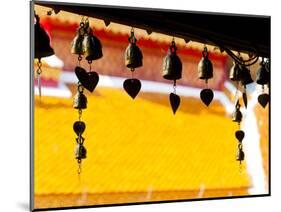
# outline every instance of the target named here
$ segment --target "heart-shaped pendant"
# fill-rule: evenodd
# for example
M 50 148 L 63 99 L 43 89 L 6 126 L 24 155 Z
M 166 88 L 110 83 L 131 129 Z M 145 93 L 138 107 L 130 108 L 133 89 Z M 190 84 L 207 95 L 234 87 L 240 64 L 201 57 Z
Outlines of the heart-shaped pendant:
M 99 75 L 95 72 L 86 72 L 86 70 L 78 66 L 75 69 L 75 73 L 79 81 L 83 86 L 83 87 L 87 89 L 88 91 L 93 92 L 97 85 L 99 80 Z
M 140 80 L 133 78 L 131 79 L 126 79 L 123 84 L 123 87 L 126 92 L 134 99 L 137 95 L 139 92 L 141 88 L 141 84 Z
M 239 130 L 235 132 L 235 135 L 237 139 L 241 142 L 243 139 L 245 135 L 244 132 L 245 131 Z
M 173 93 L 170 93 L 169 100 L 170 98 L 170 104 L 172 108 L 174 114 L 175 114 L 180 104 L 180 97 L 177 95 Z
M 206 106 L 210 106 L 209 105 L 212 101 L 214 96 L 213 91 L 210 89 L 203 89 L 200 93 L 200 97 L 203 102 Z
M 78 136 L 80 134 L 81 136 L 84 131 L 86 127 L 85 123 L 81 121 L 76 121 L 73 125 L 73 129 Z
M 264 108 L 265 108 L 269 101 L 269 95 L 265 93 L 264 94 L 260 94 L 258 97 L 258 101 L 260 105 Z

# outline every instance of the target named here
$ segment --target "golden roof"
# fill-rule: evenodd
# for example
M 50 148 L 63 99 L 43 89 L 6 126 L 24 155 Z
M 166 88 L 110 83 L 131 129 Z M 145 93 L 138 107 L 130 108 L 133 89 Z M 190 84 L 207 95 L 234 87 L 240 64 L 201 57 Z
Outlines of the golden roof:
M 240 173 L 238 164 L 235 160 L 237 142 L 234 136 L 234 132 L 237 126 L 229 118 L 224 116 L 224 110 L 219 103 L 213 102 L 208 109 L 199 100 L 190 98 L 182 98 L 181 104 L 177 114 L 173 115 L 166 95 L 142 93 L 133 101 L 124 91 L 110 88 L 96 88 L 95 95 L 87 93 L 88 99 L 88 108 L 83 111 L 82 119 L 86 124 L 86 129 L 84 133 L 87 157 L 82 163 L 82 170 L 81 181 L 79 182 L 77 172 L 77 163 L 74 158 L 75 140 L 76 136 L 72 128 L 73 123 L 78 119 L 78 111 L 72 108 L 72 99 L 66 99 L 51 97 L 42 97 L 41 103 L 36 100 L 35 111 L 35 195 L 60 194 L 99 193 L 146 192 L 148 188 L 158 191 L 197 191 L 203 186 L 205 190 L 235 189 L 248 188 L 250 183 L 246 170 Z

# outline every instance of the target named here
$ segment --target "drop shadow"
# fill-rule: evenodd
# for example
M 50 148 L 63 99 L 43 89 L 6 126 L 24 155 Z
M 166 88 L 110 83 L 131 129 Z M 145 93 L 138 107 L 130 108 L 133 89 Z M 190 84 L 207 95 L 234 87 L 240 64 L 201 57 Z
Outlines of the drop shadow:
M 25 211 L 30 211 L 29 203 L 23 202 L 18 202 L 17 205 L 19 208 Z

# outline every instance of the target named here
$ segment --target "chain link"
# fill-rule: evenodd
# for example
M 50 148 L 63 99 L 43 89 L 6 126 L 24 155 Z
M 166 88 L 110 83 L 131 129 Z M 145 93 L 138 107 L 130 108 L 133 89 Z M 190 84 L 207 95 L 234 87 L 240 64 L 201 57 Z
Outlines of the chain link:
M 174 80 L 173 87 L 173 91 L 175 95 L 176 93 L 176 80 Z

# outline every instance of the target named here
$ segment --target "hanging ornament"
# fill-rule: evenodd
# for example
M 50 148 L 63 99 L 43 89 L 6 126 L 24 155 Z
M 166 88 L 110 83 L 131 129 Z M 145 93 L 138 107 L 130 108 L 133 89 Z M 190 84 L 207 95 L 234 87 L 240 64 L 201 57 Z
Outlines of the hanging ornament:
M 79 81 L 83 86 L 83 87 L 87 89 L 88 91 L 93 92 L 97 85 L 99 80 L 99 75 L 95 72 L 91 71 L 91 68 L 89 73 L 86 70 L 81 67 L 77 66 L 75 69 L 75 73 Z
M 76 139 L 76 143 L 77 145 L 75 151 L 75 158 L 77 159 L 78 165 L 78 174 L 82 173 L 81 172 L 82 159 L 85 159 L 86 157 L 86 153 L 87 153 L 86 149 L 83 144 L 85 139 L 86 138 L 82 137 L 82 134 L 85 130 L 86 126 L 84 122 L 82 121 L 81 120 L 82 114 L 82 110 L 87 108 L 87 99 L 85 95 L 83 93 L 84 89 L 82 85 L 78 81 L 77 92 L 74 98 L 73 107 L 78 110 L 79 120 L 74 123 L 73 128 L 74 131 L 78 137 Z
M 241 74 L 242 71 L 240 65 L 235 62 L 233 62 L 233 65 L 231 69 L 230 70 L 229 75 L 229 79 L 235 82 L 239 82 L 241 80 L 241 76 L 242 72 Z
M 242 116 L 243 117 L 241 112 L 240 109 L 239 99 L 238 98 L 235 107 L 235 112 L 234 110 L 232 121 L 238 123 L 238 127 L 239 129 L 235 132 L 235 136 L 238 141 L 238 151 L 236 156 L 236 160 L 240 162 L 240 172 L 241 170 L 241 163 L 244 159 L 244 155 L 245 155 L 243 151 L 242 140 L 244 139 L 245 133 L 240 128 L 240 124 L 242 120 Z
M 239 131 L 236 131 L 235 135 L 238 141 L 238 149 L 236 157 L 236 160 L 239 161 L 240 167 L 240 171 L 241 169 L 241 164 L 244 159 L 245 155 L 243 150 L 242 141 L 244 137 L 244 132 L 241 130 L 237 130 Z
M 76 36 L 74 38 L 71 45 L 71 52 L 72 54 L 76 54 L 81 58 L 84 53 L 83 44 L 84 37 L 87 29 L 88 27 L 89 26 L 85 25 L 84 18 L 82 18 L 81 23 L 80 21 L 79 28 L 77 30 Z
M 198 75 L 199 79 L 201 79 L 205 80 L 206 86 L 207 87 L 200 92 L 200 97 L 203 103 L 207 106 L 212 102 L 214 95 L 212 90 L 208 88 L 208 80 L 213 77 L 213 66 L 211 62 L 208 57 L 208 51 L 206 46 L 205 46 L 203 51 L 202 52 L 202 58 L 199 63 L 198 66 Z
M 166 56 L 163 61 L 163 67 L 162 74 L 163 78 L 169 80 L 173 80 L 173 89 L 174 89 L 173 93 L 170 93 L 169 99 L 174 114 L 175 114 L 180 104 L 180 98 L 176 93 L 176 80 L 181 79 L 182 75 L 182 63 L 180 59 L 176 53 L 177 50 L 175 42 L 173 37 L 173 39 L 171 45 L 169 48 L 168 53 Z
M 240 142 L 239 140 L 238 145 L 238 151 L 236 156 L 236 160 L 239 161 L 240 165 L 241 165 L 241 164 L 244 159 L 245 155 L 243 150 L 242 141 Z
M 126 79 L 123 84 L 123 87 L 126 92 L 134 99 L 138 94 L 141 88 L 141 83 L 139 79 L 133 78 L 133 74 L 135 70 L 135 68 L 141 67 L 142 65 L 142 61 L 143 57 L 142 53 L 140 49 L 136 44 L 137 41 L 134 35 L 134 30 L 132 27 L 131 31 L 131 35 L 128 40 L 129 42 L 129 44 L 125 52 L 125 63 L 126 67 L 130 69 L 131 73 L 131 79 Z
M 102 57 L 101 49 L 101 45 L 99 41 L 99 51 L 98 56 L 93 56 L 94 52 L 93 47 L 92 36 L 93 38 L 92 32 L 89 26 L 88 18 L 85 20 L 82 18 L 76 35 L 72 42 L 71 49 L 71 54 L 78 54 L 78 65 L 75 69 L 75 73 L 78 79 L 77 88 L 77 92 L 74 97 L 73 107 L 78 110 L 79 120 L 74 123 L 73 128 L 77 136 L 76 141 L 75 157 L 78 163 L 78 174 L 82 173 L 81 172 L 82 159 L 85 159 L 87 151 L 83 144 L 85 139 L 82 135 L 86 127 L 85 123 L 81 121 L 82 114 L 82 110 L 87 108 L 87 98 L 83 93 L 85 88 L 91 92 L 93 92 L 99 81 L 99 75 L 95 72 L 91 72 L 91 66 L 92 60 Z M 86 57 L 90 66 L 90 72 L 86 72 L 86 70 L 79 66 L 82 59 L 82 54 Z
M 243 117 L 241 112 L 240 110 L 240 106 L 239 101 L 238 99 L 235 106 L 235 110 L 233 114 L 232 120 L 233 122 L 237 122 L 240 127 L 241 120 L 242 122 L 242 117 Z
M 241 67 L 238 63 L 234 62 L 233 61 L 233 65 L 231 69 L 230 70 L 229 75 L 229 79 L 235 82 L 236 82 L 236 86 L 235 101 L 239 98 L 238 94 L 239 90 L 239 82 L 241 81 L 242 77 L 242 71 Z M 247 94 L 243 92 L 243 99 L 244 103 L 246 100 L 246 104 L 245 107 L 247 104 L 247 96 L 244 94 Z
M 99 75 L 95 72 L 91 70 L 91 65 L 93 60 L 99 59 L 103 56 L 101 43 L 98 38 L 94 35 L 92 30 L 90 26 L 88 18 L 82 18 L 76 35 L 72 42 L 71 53 L 78 55 L 78 65 L 75 69 L 75 73 L 78 79 L 77 92 L 74 97 L 73 107 L 78 110 L 79 117 L 79 121 L 76 121 L 73 126 L 73 129 L 78 137 L 76 139 L 77 146 L 75 152 L 75 157 L 78 163 L 78 174 L 82 173 L 81 172 L 81 168 L 82 160 L 86 158 L 87 151 L 83 144 L 85 139 L 82 135 L 86 127 L 85 123 L 81 121 L 82 114 L 82 110 L 87 108 L 87 98 L 84 94 L 84 88 L 91 92 L 95 90 L 99 80 Z M 82 54 L 88 62 L 89 66 L 89 73 L 79 65 L 82 59 Z
M 269 72 L 267 68 L 266 67 L 266 63 L 264 62 L 264 58 L 262 58 L 262 62 L 260 63 L 260 67 L 257 72 L 256 81 L 256 83 L 262 86 L 262 95 L 261 93 L 258 97 L 258 101 L 260 105 L 264 108 L 265 108 L 269 101 L 269 96 L 268 94 L 264 92 L 264 86 L 269 83 Z
M 93 30 L 90 28 L 89 23 L 87 18 L 86 23 L 86 33 L 83 40 L 82 47 L 85 58 L 88 62 L 91 61 L 100 59 L 103 55 L 102 50 L 102 46 L 100 40 L 93 34 Z
M 40 24 L 40 19 L 38 15 L 36 13 L 35 15 L 35 19 L 36 21 L 34 26 L 35 42 L 35 58 L 38 59 L 37 66 L 38 66 L 37 73 L 38 88 L 40 98 L 41 96 L 41 78 L 42 68 L 41 70 L 42 65 L 41 58 L 49 56 L 54 55 L 54 51 L 50 45 L 50 39 L 48 35 L 44 29 Z
M 246 86 L 254 81 L 252 80 L 251 76 L 250 71 L 246 66 L 247 66 L 246 64 L 239 52 L 237 56 L 234 56 L 240 60 L 238 61 L 244 61 L 239 63 L 235 60 L 231 69 L 230 70 L 229 75 L 229 79 L 235 82 L 236 82 L 236 90 L 235 99 L 239 98 L 238 95 L 239 88 L 239 84 L 241 83 L 242 89 L 242 98 L 245 106 L 247 109 L 247 102 L 248 104 L 247 97 Z
M 253 80 L 251 76 L 250 71 L 245 65 L 242 65 L 241 68 L 241 83 L 243 87 L 243 89 L 242 96 L 245 107 L 247 108 L 247 91 L 246 93 L 247 88 L 246 86 L 251 83 L 253 82 Z

